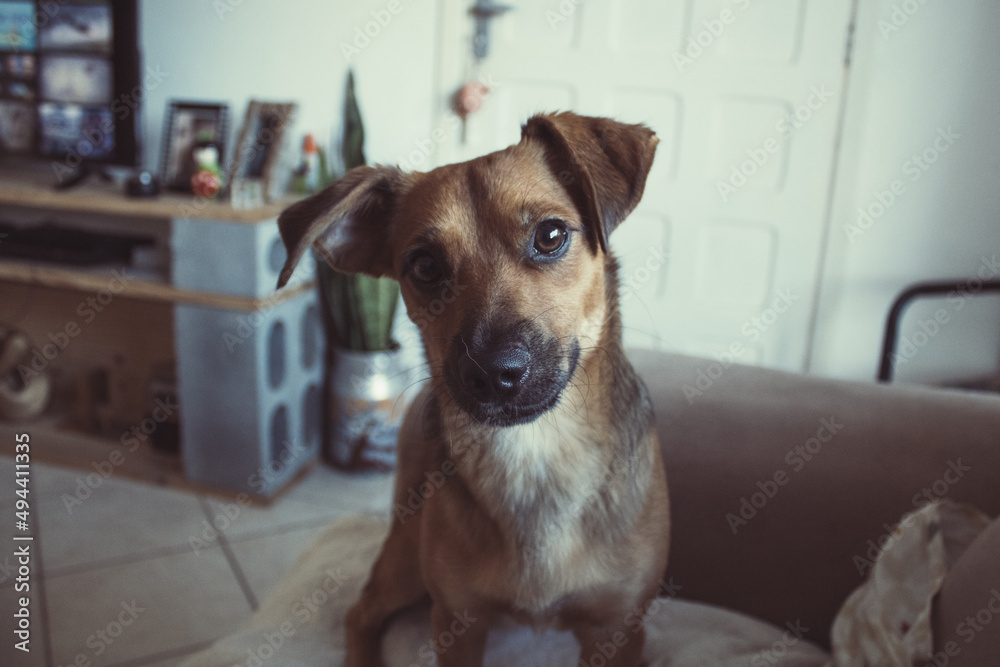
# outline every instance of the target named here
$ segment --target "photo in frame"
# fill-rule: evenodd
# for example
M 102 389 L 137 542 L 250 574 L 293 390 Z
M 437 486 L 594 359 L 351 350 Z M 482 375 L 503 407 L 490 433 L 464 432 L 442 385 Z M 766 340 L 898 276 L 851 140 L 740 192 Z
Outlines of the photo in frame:
M 243 124 L 237 140 L 230 172 L 231 180 L 230 184 L 231 204 L 238 208 L 254 208 L 270 201 L 270 194 L 274 184 L 274 172 L 279 160 L 287 128 L 293 120 L 298 105 L 291 103 L 275 103 L 252 100 L 248 105 Z
M 213 144 L 218 152 L 220 166 L 223 162 L 228 128 L 228 106 L 224 104 L 217 104 L 171 101 L 166 119 L 161 162 L 161 177 L 166 188 L 177 191 L 192 192 L 191 178 L 197 170 L 194 154 L 194 150 Z

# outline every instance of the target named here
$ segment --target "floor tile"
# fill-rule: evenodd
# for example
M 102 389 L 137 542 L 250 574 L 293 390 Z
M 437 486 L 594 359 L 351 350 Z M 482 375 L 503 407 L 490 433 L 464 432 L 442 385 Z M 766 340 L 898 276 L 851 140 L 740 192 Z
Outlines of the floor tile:
M 86 472 L 39 464 L 35 469 L 36 495 L 39 500 L 38 513 L 43 526 L 42 537 L 46 571 L 56 573 L 71 568 L 76 569 L 101 562 L 148 556 L 152 552 L 166 548 L 187 545 L 205 517 L 197 498 L 194 494 L 115 477 L 97 479 L 96 473 L 89 480 Z
M 210 521 L 202 526 L 209 535 L 213 528 L 222 532 L 231 540 L 269 533 L 284 527 L 291 528 L 320 527 L 338 517 L 350 514 L 374 512 L 388 512 L 391 505 L 393 476 L 389 474 L 347 474 L 322 465 L 318 465 L 269 506 L 240 504 L 233 500 L 206 499 Z
M 304 529 L 291 531 L 233 542 L 231 548 L 258 602 L 262 602 L 281 578 L 288 573 L 306 547 L 319 537 L 325 529 L 325 525 Z
M 143 658 L 213 640 L 232 631 L 251 614 L 251 610 L 221 548 L 177 554 L 80 573 L 46 578 L 46 589 L 54 657 L 57 664 L 71 663 L 83 654 L 96 667 L 127 662 L 131 664 Z
M 371 512 L 386 511 L 390 508 L 394 479 L 394 474 L 374 473 L 345 473 L 326 466 L 317 466 L 314 472 L 289 491 L 289 498 L 297 502 L 322 507 L 329 506 L 332 500 L 336 499 L 339 514 L 352 514 L 360 512 Z
M 201 643 L 146 656 L 109 666 L 110 667 L 177 667 L 189 659 L 192 655 L 201 651 L 209 647 L 215 640 Z
M 157 660 L 153 662 L 142 662 L 130 663 L 129 667 L 176 667 L 182 664 L 190 655 L 197 651 L 193 651 L 189 653 L 168 659 L 162 660 Z
M 13 615 L 19 608 L 18 599 L 25 594 L 16 591 L 13 585 L 0 588 L 0 649 L 0 664 L 21 667 L 42 667 L 46 666 L 45 655 L 45 637 L 43 617 L 37 599 L 32 599 L 28 609 L 30 630 L 28 653 L 18 650 L 14 645 L 21 640 L 15 638 L 16 620 Z M 36 586 L 31 592 L 37 591 Z

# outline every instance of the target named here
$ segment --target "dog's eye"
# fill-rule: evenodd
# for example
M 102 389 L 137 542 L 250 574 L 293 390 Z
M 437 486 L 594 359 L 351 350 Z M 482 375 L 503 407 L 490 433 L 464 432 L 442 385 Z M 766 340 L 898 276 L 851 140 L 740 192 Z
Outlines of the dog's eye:
M 552 255 L 562 250 L 568 240 L 569 234 L 564 223 L 558 220 L 546 220 L 540 224 L 535 233 L 534 242 L 534 249 L 539 253 L 545 255 Z
M 432 283 L 437 281 L 442 277 L 442 273 L 436 260 L 429 253 L 421 253 L 414 258 L 411 263 L 412 273 L 416 280 L 423 283 Z

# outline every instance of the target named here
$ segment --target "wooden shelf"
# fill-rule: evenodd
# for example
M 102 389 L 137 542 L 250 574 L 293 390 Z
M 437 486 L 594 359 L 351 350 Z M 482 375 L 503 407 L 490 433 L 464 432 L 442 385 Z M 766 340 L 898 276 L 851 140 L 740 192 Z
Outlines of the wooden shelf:
M 126 276 L 133 277 L 119 294 L 129 298 L 174 303 L 180 303 L 243 311 L 259 311 L 273 306 L 313 288 L 315 283 L 311 281 L 288 287 L 265 298 L 258 298 L 193 291 L 176 288 L 164 282 L 132 273 L 126 268 Z M 57 288 L 89 292 L 98 292 L 109 289 L 114 276 L 112 269 L 92 269 L 86 270 L 59 268 L 33 263 L 3 259 L 0 263 L 0 280 Z
M 51 188 L 52 177 L 37 173 L 14 174 L 0 170 L 0 216 L 13 218 L 14 226 L 39 224 L 38 218 L 57 218 L 60 224 L 93 228 L 100 234 L 143 227 L 156 241 L 153 249 L 135 259 L 144 269 L 110 265 L 81 267 L 17 258 L 0 258 L 0 310 L 30 336 L 40 341 L 65 327 L 66 335 L 85 341 L 62 347 L 57 359 L 49 357 L 54 370 L 65 370 L 77 393 L 71 399 L 80 410 L 91 411 L 86 380 L 93 369 L 106 371 L 109 398 L 99 406 L 102 412 L 114 412 L 122 422 L 133 423 L 149 407 L 132 399 L 148 395 L 155 369 L 172 365 L 181 376 L 180 355 L 202 354 L 196 346 L 178 347 L 176 303 L 247 313 L 265 311 L 294 298 L 309 300 L 316 282 L 308 280 L 272 293 L 268 285 L 246 290 L 234 281 L 247 279 L 248 262 L 264 261 L 253 251 L 246 258 L 227 251 L 226 242 L 205 239 L 234 237 L 254 249 L 263 239 L 272 244 L 277 231 L 273 221 L 291 200 L 251 210 L 236 210 L 227 203 L 200 201 L 192 195 L 166 194 L 154 199 L 129 199 L 119 186 L 93 182 L 62 193 Z M 112 474 L 167 486 L 213 492 L 186 479 L 181 456 L 169 456 L 144 446 L 131 453 L 114 438 L 99 437 L 72 428 L 74 421 L 46 416 L 25 424 L 0 423 L 0 442 L 14 442 L 14 434 L 27 433 L 32 437 L 32 459 L 80 469 L 83 476 L 101 475 L 93 466 L 124 456 Z M 124 302 L 104 314 L 85 336 L 72 312 L 85 324 L 92 322 L 81 311 L 78 293 L 96 295 L 109 290 Z M 214 263 L 206 274 L 179 281 L 195 289 L 175 287 L 176 271 L 187 271 L 182 260 Z M 181 443 L 185 454 L 215 446 L 211 436 L 186 436 L 196 441 Z M 176 224 L 181 220 L 194 220 L 196 225 Z M 67 333 L 76 322 L 77 334 Z M 247 297 L 226 291 L 251 293 Z M 268 489 L 279 495 L 282 489 Z
M 192 195 L 168 193 L 152 199 L 135 199 L 124 196 L 121 187 L 101 182 L 88 183 L 66 191 L 55 191 L 47 179 L 36 171 L 14 172 L 8 169 L 0 169 L 0 206 L 23 207 L 47 211 L 58 211 L 150 219 L 191 219 L 249 224 L 260 224 L 273 220 L 293 199 L 255 209 L 236 210 L 227 203 L 199 200 Z M 145 275 L 126 269 L 128 276 L 135 276 L 121 293 L 130 298 L 172 303 L 181 303 L 244 311 L 259 311 L 299 295 L 313 287 L 315 282 L 304 283 L 261 298 L 195 291 L 177 288 L 157 276 Z M 90 292 L 97 292 L 107 289 L 114 275 L 110 268 L 78 268 L 14 259 L 2 259 L 0 263 L 0 280 L 56 288 Z
M 227 203 L 203 200 L 191 194 L 165 193 L 155 198 L 131 198 L 124 195 L 123 186 L 107 183 L 87 183 L 66 191 L 56 191 L 50 182 L 36 173 L 8 171 L 0 169 L 0 204 L 41 209 L 135 217 L 172 219 L 177 218 L 255 224 L 276 218 L 284 208 L 297 200 L 293 197 L 254 209 L 235 209 Z

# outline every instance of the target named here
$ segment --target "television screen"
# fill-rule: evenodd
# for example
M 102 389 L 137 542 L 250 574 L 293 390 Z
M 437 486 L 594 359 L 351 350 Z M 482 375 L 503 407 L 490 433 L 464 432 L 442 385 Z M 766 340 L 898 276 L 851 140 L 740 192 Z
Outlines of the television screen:
M 113 97 L 113 74 L 111 62 L 105 59 L 80 56 L 56 56 L 42 55 L 39 71 L 39 93 L 42 100 L 56 102 L 111 105 Z
M 32 79 L 36 76 L 37 61 L 35 55 L 10 54 L 0 58 L 0 74 L 6 74 L 9 78 L 16 79 Z
M 36 49 L 36 35 L 35 6 L 34 2 L 22 1 L 10 1 L 0 3 L 0 51 L 16 51 L 21 50 L 30 51 Z
M 77 105 L 63 105 L 46 103 L 40 106 L 40 125 L 42 152 L 47 155 L 60 155 L 75 151 L 80 153 L 81 157 L 92 159 L 102 159 L 111 154 L 114 148 L 113 135 L 105 129 L 114 126 L 110 109 L 103 107 L 84 107 Z
M 26 154 L 32 151 L 36 133 L 37 119 L 35 107 L 25 103 L 0 100 L 0 144 L 8 151 L 15 154 Z
M 111 9 L 107 4 L 80 5 L 66 5 L 40 28 L 38 37 L 39 49 L 64 49 L 68 50 L 108 52 L 112 51 L 112 18 Z
M 138 163 L 136 131 L 138 124 L 133 104 L 115 104 L 120 100 L 132 100 L 140 86 L 136 0 L 0 0 L 0 154 L 32 155 L 73 167 L 89 161 L 132 166 Z

